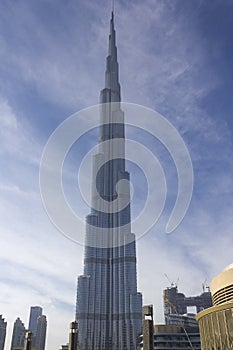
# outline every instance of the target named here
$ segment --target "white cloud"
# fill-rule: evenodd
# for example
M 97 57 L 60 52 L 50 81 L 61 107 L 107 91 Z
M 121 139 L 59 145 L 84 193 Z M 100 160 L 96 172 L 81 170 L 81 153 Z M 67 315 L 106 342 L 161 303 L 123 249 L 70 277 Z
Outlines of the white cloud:
M 31 3 L 22 2 L 8 5 L 12 15 L 9 23 L 14 23 L 14 34 L 6 33 L 15 41 L 13 46 L 7 35 L 1 38 L 1 59 L 11 82 L 5 85 L 6 93 L 0 100 L 1 141 L 0 150 L 3 175 L 1 179 L 1 257 L 4 268 L 1 273 L 1 300 L 6 301 L 1 311 L 11 325 L 18 315 L 26 322 L 30 304 L 42 304 L 48 317 L 48 349 L 57 348 L 68 339 L 68 323 L 74 317 L 68 306 L 75 303 L 75 277 L 82 272 L 83 249 L 68 240 L 54 230 L 42 208 L 39 194 L 38 177 L 39 164 L 43 143 L 30 122 L 34 124 L 34 115 L 24 115 L 10 103 L 18 92 L 20 100 L 23 89 L 28 93 L 31 88 L 38 98 L 52 105 L 74 110 L 98 102 L 98 90 L 103 87 L 108 30 L 108 9 L 95 2 L 88 2 L 84 4 L 69 3 L 67 8 L 56 6 L 58 21 L 51 17 L 49 23 L 43 17 L 40 11 L 36 12 Z M 201 292 L 201 284 L 206 278 L 210 279 L 232 260 L 232 233 L 232 143 L 226 123 L 219 124 L 199 103 L 202 98 L 207 96 L 219 83 L 219 75 L 212 74 L 212 68 L 206 60 L 205 44 L 193 25 L 191 13 L 188 27 L 185 13 L 175 16 L 176 6 L 174 1 L 147 1 L 130 4 L 117 4 L 116 21 L 120 69 L 123 97 L 126 101 L 139 103 L 156 108 L 170 119 L 184 136 L 190 150 L 196 173 L 195 193 L 188 215 L 173 236 L 164 236 L 163 231 L 168 209 L 156 228 L 138 242 L 138 265 L 140 290 L 144 293 L 144 303 L 155 303 L 155 320 L 162 322 L 162 289 L 168 285 L 164 272 L 174 281 L 180 276 L 180 290 L 187 294 L 197 294 Z M 168 174 L 171 189 L 175 191 L 174 171 Z M 66 175 L 68 193 L 73 191 L 69 183 L 70 173 L 68 168 Z M 8 331 L 8 346 L 11 335 Z M 73 15 L 66 20 L 67 13 Z M 16 82 L 20 81 L 20 92 Z M 198 11 L 199 1 L 196 6 Z

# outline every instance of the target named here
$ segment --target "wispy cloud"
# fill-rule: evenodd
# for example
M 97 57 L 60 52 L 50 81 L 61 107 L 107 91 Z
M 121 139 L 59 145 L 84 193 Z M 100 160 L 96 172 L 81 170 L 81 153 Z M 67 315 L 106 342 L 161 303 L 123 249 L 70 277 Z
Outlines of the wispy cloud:
M 99 91 L 103 86 L 109 26 L 109 10 L 105 2 L 74 2 L 61 3 L 50 1 L 32 2 L 0 3 L 0 60 L 0 77 L 5 83 L 0 87 L 1 157 L 1 267 L 1 311 L 11 324 L 18 315 L 26 322 L 29 306 L 41 303 L 49 317 L 48 348 L 57 347 L 66 342 L 68 324 L 74 316 L 71 304 L 75 303 L 75 277 L 82 272 L 83 249 L 66 239 L 53 228 L 42 207 L 39 190 L 39 165 L 43 147 L 49 135 L 64 118 L 79 109 L 97 103 Z M 210 2 L 199 1 L 187 2 L 181 0 L 161 1 L 147 0 L 122 3 L 116 2 L 116 21 L 118 49 L 123 100 L 140 104 L 156 109 L 170 120 L 181 133 L 190 151 L 193 162 L 195 175 L 194 196 L 188 213 L 178 230 L 169 237 L 163 233 L 166 220 L 176 195 L 177 181 L 175 169 L 167 153 L 147 136 L 134 133 L 135 139 L 143 143 L 155 152 L 164 168 L 168 183 L 169 195 L 164 214 L 156 227 L 138 243 L 138 254 L 139 284 L 144 296 L 144 303 L 155 303 L 156 321 L 162 321 L 162 289 L 168 284 L 164 272 L 174 281 L 180 276 L 180 290 L 186 293 L 197 294 L 201 292 L 201 284 L 206 278 L 210 279 L 230 262 L 232 246 L 232 173 L 233 169 L 231 108 L 226 102 L 232 99 L 228 97 L 231 90 L 229 66 L 231 41 L 224 34 L 232 12 L 232 1 L 225 1 L 221 9 L 218 1 L 211 1 L 211 8 L 205 11 Z M 84 215 L 86 209 L 74 196 L 79 196 L 76 186 L 76 170 L 81 157 L 93 142 L 81 140 L 82 153 L 78 147 L 74 148 L 64 170 L 64 187 L 77 210 Z M 136 213 L 143 206 L 137 201 L 134 209 Z M 216 34 L 213 18 L 220 23 Z M 140 176 L 136 174 L 135 178 L 137 190 Z M 144 199 L 141 192 L 136 199 Z M 148 268 L 153 263 L 153 272 Z M 11 334 L 8 330 L 8 345 Z M 220 21 L 224 11 L 224 21 Z M 77 161 L 77 166 L 70 164 Z

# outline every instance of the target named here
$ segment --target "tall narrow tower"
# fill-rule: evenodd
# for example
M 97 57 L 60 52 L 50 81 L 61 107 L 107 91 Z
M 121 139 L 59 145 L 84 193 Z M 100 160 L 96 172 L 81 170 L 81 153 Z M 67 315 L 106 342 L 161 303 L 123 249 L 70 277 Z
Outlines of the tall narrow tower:
M 42 315 L 38 317 L 37 322 L 36 335 L 35 346 L 36 350 L 43 350 L 45 349 L 46 337 L 47 324 L 47 320 L 45 315 Z
M 100 104 L 99 152 L 93 157 L 92 212 L 86 219 L 86 235 L 84 269 L 84 274 L 78 277 L 76 318 L 79 326 L 79 333 L 78 337 L 79 345 L 82 350 L 136 350 L 138 339 L 141 332 L 142 312 L 142 296 L 137 290 L 135 237 L 131 230 L 131 220 L 129 174 L 125 169 L 125 141 L 124 114 L 121 108 L 121 95 L 118 74 L 118 66 L 114 24 L 114 16 L 113 11 L 110 22 L 109 51 L 107 58 L 105 77 L 105 86 L 100 95 Z
M 36 335 L 37 325 L 37 321 L 38 317 L 42 315 L 42 311 L 43 311 L 41 307 L 39 306 L 31 306 L 30 310 L 29 323 L 28 329 L 32 332 L 32 346 L 35 346 Z

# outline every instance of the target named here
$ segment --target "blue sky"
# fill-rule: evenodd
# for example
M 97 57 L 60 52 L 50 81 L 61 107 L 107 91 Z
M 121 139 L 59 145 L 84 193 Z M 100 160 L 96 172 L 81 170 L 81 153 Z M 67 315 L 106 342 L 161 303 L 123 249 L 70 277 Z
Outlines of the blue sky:
M 39 188 L 39 165 L 44 146 L 49 136 L 61 122 L 73 113 L 98 102 L 99 92 L 103 87 L 111 2 L 105 1 L 23 0 L 19 2 L 3 0 L 0 4 L 0 110 L 1 132 L 0 232 L 1 236 L 0 311 L 8 322 L 8 348 L 13 322 L 19 315 L 27 326 L 30 305 L 42 305 L 48 318 L 47 349 L 57 348 L 68 340 L 68 324 L 74 317 L 76 286 L 76 278 L 82 271 L 83 248 L 64 237 L 52 225 L 42 205 Z M 193 196 L 187 215 L 177 230 L 171 236 L 164 233 L 165 224 L 175 199 L 177 186 L 176 172 L 167 153 L 153 140 L 135 132 L 135 139 L 143 142 L 155 152 L 163 165 L 168 183 L 168 198 L 164 212 L 158 224 L 137 243 L 139 289 L 144 293 L 144 303 L 154 303 L 156 322 L 162 322 L 162 289 L 168 285 L 164 272 L 173 280 L 180 279 L 179 289 L 186 294 L 197 294 L 201 292 L 201 285 L 204 280 L 208 281 L 232 261 L 233 197 L 233 166 L 232 149 L 233 123 L 232 118 L 233 62 L 232 38 L 233 0 L 146 0 L 142 1 L 115 1 L 116 12 L 115 19 L 123 101 L 139 104 L 154 109 L 166 117 L 180 132 L 189 150 L 192 159 L 195 179 Z M 68 194 L 73 192 L 78 165 L 71 162 L 67 168 L 68 176 L 65 181 Z M 133 205 L 133 213 L 137 213 L 144 197 L 141 191 Z M 88 209 L 75 199 L 74 204 L 83 217 L 88 213 Z M 82 149 L 95 142 L 95 132 L 81 143 Z M 80 159 L 75 146 L 69 160 Z M 138 188 L 139 175 L 131 173 L 132 179 Z

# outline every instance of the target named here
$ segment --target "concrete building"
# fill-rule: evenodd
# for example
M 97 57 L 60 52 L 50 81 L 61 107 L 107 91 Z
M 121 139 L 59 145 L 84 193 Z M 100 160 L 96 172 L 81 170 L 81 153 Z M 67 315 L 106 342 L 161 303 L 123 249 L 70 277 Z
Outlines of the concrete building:
M 146 305 L 148 306 L 143 306 L 143 312 L 142 310 L 143 318 L 142 324 L 143 326 L 143 338 L 142 336 L 143 342 L 143 350 L 153 350 L 154 348 L 154 332 L 153 313 L 153 305 Z
M 44 350 L 45 348 L 46 337 L 47 325 L 46 315 L 42 315 L 38 317 L 37 322 L 36 334 L 35 345 L 36 350 Z
M 14 323 L 12 336 L 11 345 L 11 350 L 16 350 L 23 349 L 24 345 L 25 336 L 26 332 L 26 329 L 23 323 L 20 318 L 17 318 L 15 322 Z
M 74 322 L 71 322 L 70 325 L 69 342 L 68 350 L 77 350 L 78 340 L 78 324 L 75 320 Z
M 131 231 L 130 187 L 129 182 L 130 175 L 125 169 L 125 135 L 124 114 L 121 108 L 121 93 L 118 75 L 118 63 L 117 58 L 116 35 L 114 27 L 114 15 L 113 12 L 110 23 L 109 50 L 106 63 L 105 86 L 100 95 L 100 104 L 99 152 L 93 157 L 93 171 L 92 204 L 91 214 L 86 217 L 86 235 L 84 269 L 84 274 L 78 277 L 76 318 L 79 326 L 79 346 L 84 350 L 94 349 L 99 350 L 135 350 L 142 330 L 142 296 L 137 290 L 136 255 L 136 249 L 135 236 Z M 119 209 L 113 210 L 116 198 Z M 107 205 L 103 210 L 103 202 Z
M 0 350 L 4 350 L 5 341 L 6 335 L 7 323 L 2 316 L 1 314 L 0 316 Z
M 32 350 L 32 332 L 30 331 L 26 331 L 24 344 L 24 348 L 22 349 L 27 350 Z
M 185 328 L 181 326 L 177 325 L 154 325 L 154 349 L 159 350 L 179 350 L 177 349 L 188 350 L 193 349 L 197 350 L 201 350 L 200 338 L 199 334 L 198 327 Z
M 196 318 L 199 324 L 202 348 L 202 350 L 218 350 L 233 349 L 233 264 L 231 264 L 222 272 L 218 275 L 212 280 L 210 285 L 213 302 L 213 306 L 197 314 Z
M 198 328 L 198 324 L 195 317 L 196 314 L 186 314 L 182 315 L 178 314 L 170 314 L 168 318 L 168 323 L 166 324 L 171 324 L 178 325 L 182 326 L 186 328 L 194 327 Z
M 155 349 L 160 350 L 164 349 L 169 350 L 183 349 L 184 350 L 192 349 L 199 350 L 201 349 L 200 342 L 199 327 L 194 315 L 180 315 L 174 314 L 170 320 L 170 321 L 174 321 L 170 324 L 162 325 L 153 325 L 153 305 L 143 306 L 143 332 L 140 345 L 141 349 L 146 350 L 153 350 Z
M 63 345 L 62 344 L 59 350 L 69 350 L 69 343 Z
M 163 295 L 164 311 L 165 323 L 168 324 L 173 323 L 173 314 L 180 315 L 188 314 L 188 307 L 196 307 L 196 313 L 207 308 L 212 306 L 212 302 L 211 293 L 208 291 L 203 291 L 203 293 L 197 296 L 192 296 L 188 297 L 184 294 L 179 292 L 177 286 L 172 286 L 167 288 L 163 291 Z

